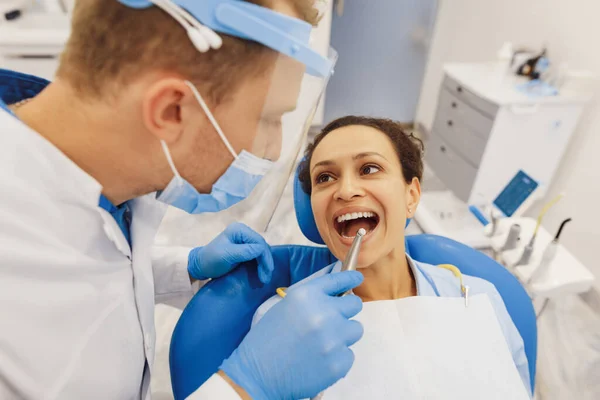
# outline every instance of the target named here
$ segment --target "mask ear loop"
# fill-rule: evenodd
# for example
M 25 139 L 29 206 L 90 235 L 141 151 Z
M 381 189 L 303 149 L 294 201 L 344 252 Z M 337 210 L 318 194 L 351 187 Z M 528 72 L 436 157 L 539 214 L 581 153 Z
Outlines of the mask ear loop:
M 179 179 L 181 179 L 181 177 L 177 169 L 174 164 L 173 160 L 167 145 L 165 141 L 164 140 L 160 140 L 161 145 L 164 153 L 167 159 L 169 165 L 172 170 L 173 174 Z
M 227 139 L 213 115 L 204 101 L 202 97 L 195 86 L 190 81 L 185 81 L 186 85 L 191 89 L 196 99 L 197 100 L 207 116 L 209 120 L 217 132 L 234 159 L 238 159 L 238 155 L 233 148 Z

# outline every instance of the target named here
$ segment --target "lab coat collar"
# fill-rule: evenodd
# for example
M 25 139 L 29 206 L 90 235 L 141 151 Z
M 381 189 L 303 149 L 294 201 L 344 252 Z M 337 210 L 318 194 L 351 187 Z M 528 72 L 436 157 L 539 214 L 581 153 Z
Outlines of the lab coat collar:
M 78 199 L 88 204 L 97 206 L 102 188 L 99 182 L 85 172 L 50 142 L 9 113 L 0 110 L 0 128 L 7 142 L 11 142 L 15 151 L 8 156 L 17 176 L 33 188 L 37 188 L 37 192 L 49 195 L 56 199 L 72 201 Z

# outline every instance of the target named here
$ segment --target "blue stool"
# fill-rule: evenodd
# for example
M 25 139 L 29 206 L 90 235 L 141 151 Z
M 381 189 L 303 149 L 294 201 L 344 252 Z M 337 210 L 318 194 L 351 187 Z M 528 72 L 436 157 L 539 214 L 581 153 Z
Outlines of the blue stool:
M 262 303 L 274 294 L 277 287 L 287 286 L 301 278 L 294 269 L 295 263 L 285 251 L 273 255 L 276 267 L 271 283 L 264 285 L 258 279 L 255 266 L 250 263 L 241 266 L 228 275 L 210 282 L 199 291 L 185 309 L 173 333 L 170 352 L 170 362 L 172 385 L 176 399 L 183 399 L 192 393 L 211 376 L 240 343 L 250 328 L 253 314 Z M 502 266 L 482 253 L 462 244 L 443 237 L 425 234 L 406 237 L 406 249 L 413 259 L 430 264 L 454 264 L 465 274 L 482 278 L 494 284 L 501 296 L 511 317 L 523 339 L 530 372 L 532 391 L 535 383 L 537 348 L 537 333 L 536 316 L 531 300 L 519 281 Z M 314 220 L 309 195 L 303 192 L 296 175 L 294 186 L 295 211 L 299 225 L 304 235 L 313 242 L 323 244 Z M 323 248 L 314 252 L 313 270 L 302 272 L 307 276 L 336 260 L 327 249 Z M 290 246 L 297 250 L 300 246 Z

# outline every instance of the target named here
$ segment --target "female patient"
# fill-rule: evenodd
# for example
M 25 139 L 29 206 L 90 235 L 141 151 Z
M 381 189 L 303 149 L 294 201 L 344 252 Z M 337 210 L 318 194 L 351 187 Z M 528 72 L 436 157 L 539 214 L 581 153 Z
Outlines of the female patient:
M 400 299 L 415 296 L 460 297 L 460 293 L 457 289 L 457 278 L 448 270 L 412 260 L 405 250 L 405 227 L 407 219 L 413 217 L 419 203 L 421 193 L 420 182 L 423 170 L 421 141 L 403 131 L 400 125 L 390 120 L 350 116 L 337 120 L 327 125 L 307 149 L 304 163 L 300 167 L 299 175 L 304 191 L 310 195 L 315 220 L 321 236 L 332 253 L 340 260 L 344 258 L 358 230 L 363 227 L 367 232 L 362 243 L 358 265 L 365 278 L 363 284 L 353 292 L 365 302 Z M 490 299 L 516 366 L 526 389 L 530 387 L 529 372 L 522 339 L 507 312 L 501 297 L 492 284 L 479 278 L 464 276 L 464 283 L 470 287 L 470 294 L 486 293 Z M 255 321 L 279 299 L 272 298 L 261 306 L 255 316 Z M 314 274 L 328 273 L 340 267 L 338 263 Z

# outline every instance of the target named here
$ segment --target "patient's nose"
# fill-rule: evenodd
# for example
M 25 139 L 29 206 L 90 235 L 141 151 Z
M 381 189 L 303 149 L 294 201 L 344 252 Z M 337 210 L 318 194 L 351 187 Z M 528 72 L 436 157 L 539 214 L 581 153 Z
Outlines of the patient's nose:
M 351 175 L 344 175 L 338 182 L 338 187 L 335 194 L 335 199 L 338 200 L 350 201 L 354 198 L 364 196 L 364 191 L 360 185 L 360 181 Z

